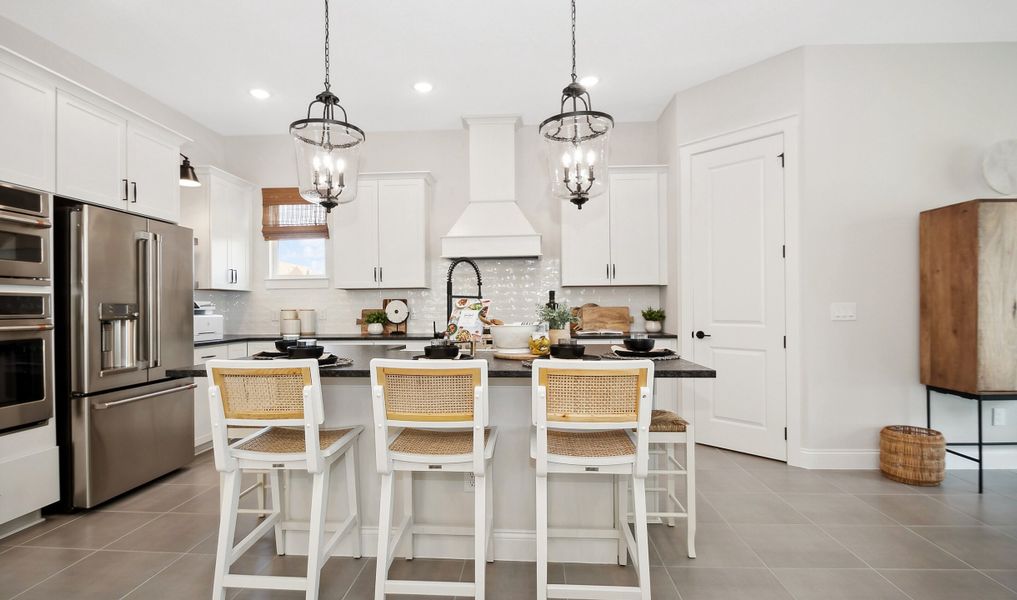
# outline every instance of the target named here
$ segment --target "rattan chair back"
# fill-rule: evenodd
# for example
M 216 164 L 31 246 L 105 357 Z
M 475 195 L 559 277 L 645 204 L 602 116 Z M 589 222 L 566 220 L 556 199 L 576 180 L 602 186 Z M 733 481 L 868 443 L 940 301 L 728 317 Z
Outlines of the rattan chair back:
M 623 368 L 597 369 L 549 366 L 539 366 L 537 382 L 546 389 L 546 418 L 548 422 L 635 422 L 638 418 L 641 388 L 646 387 L 649 375 L 647 368 Z
M 439 369 L 404 366 L 381 366 L 373 370 L 377 383 L 383 389 L 386 416 L 389 420 L 407 422 L 472 422 L 474 418 L 474 391 L 481 386 L 482 374 L 480 368 L 468 368 L 448 367 Z

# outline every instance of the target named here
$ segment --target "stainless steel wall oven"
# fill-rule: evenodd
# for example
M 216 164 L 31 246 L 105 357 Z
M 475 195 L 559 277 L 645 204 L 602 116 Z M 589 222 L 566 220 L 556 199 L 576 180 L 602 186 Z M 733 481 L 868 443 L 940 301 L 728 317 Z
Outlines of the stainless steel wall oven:
M 1 291 L 0 296 L 0 432 L 33 425 L 47 420 L 53 415 L 53 323 L 51 317 L 50 294 L 9 291 Z
M 52 279 L 51 268 L 52 222 L 50 218 L 51 197 L 46 193 L 0 183 L 0 283 L 40 285 L 49 285 Z

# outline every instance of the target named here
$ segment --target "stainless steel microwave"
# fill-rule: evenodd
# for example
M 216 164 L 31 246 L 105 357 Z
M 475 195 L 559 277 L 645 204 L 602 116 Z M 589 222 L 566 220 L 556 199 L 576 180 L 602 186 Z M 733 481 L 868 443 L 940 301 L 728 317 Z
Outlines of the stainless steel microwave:
M 8 283 L 48 285 L 52 279 L 52 268 L 51 251 L 52 245 L 51 196 L 47 193 L 0 183 L 0 282 Z

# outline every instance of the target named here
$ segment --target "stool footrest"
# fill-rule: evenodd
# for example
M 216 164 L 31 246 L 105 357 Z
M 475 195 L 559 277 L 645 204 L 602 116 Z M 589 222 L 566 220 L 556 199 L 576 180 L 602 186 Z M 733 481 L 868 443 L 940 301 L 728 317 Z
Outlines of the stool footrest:
M 547 598 L 600 600 L 640 600 L 641 594 L 639 587 L 560 584 L 547 584 Z
M 302 576 L 275 576 L 232 574 L 226 574 L 223 579 L 223 586 L 227 588 L 247 588 L 303 591 L 307 589 L 307 578 Z
M 475 584 L 468 582 L 451 582 L 420 580 L 386 580 L 385 585 L 385 594 L 410 594 L 434 596 L 456 596 L 475 597 Z

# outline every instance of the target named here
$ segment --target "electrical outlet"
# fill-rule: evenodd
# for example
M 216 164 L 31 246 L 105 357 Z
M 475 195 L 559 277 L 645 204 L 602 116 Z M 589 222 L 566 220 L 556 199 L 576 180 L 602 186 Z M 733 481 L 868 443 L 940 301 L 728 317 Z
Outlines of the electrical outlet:
M 856 303 L 850 302 L 830 303 L 830 318 L 834 321 L 855 321 L 857 318 Z
M 319 309 L 316 311 L 317 315 L 317 320 L 319 321 L 323 321 L 327 320 L 327 311 L 324 309 Z
M 1006 426 L 1006 412 L 1004 408 L 998 407 L 994 407 L 992 410 L 992 426 Z
M 466 472 L 468 473 L 464 473 L 464 492 L 470 493 L 474 492 L 475 488 L 475 475 L 472 473 Z
M 277 310 L 269 310 L 269 315 L 270 321 L 274 323 L 278 323 L 280 318 L 280 311 L 276 309 Z

